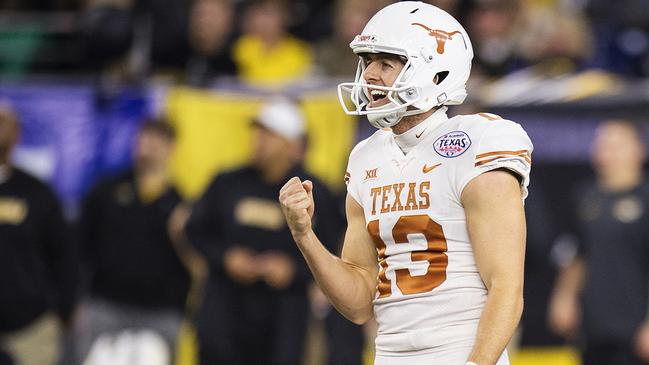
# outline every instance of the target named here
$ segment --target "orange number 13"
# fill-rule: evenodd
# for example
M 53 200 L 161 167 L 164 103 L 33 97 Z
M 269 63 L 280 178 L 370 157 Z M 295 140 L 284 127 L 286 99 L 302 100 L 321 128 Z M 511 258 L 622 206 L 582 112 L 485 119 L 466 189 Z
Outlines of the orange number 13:
M 427 241 L 427 249 L 411 252 L 411 262 L 428 261 L 428 269 L 424 275 L 412 276 L 408 268 L 400 268 L 395 270 L 396 276 L 396 284 L 400 291 L 405 295 L 429 292 L 443 283 L 446 279 L 446 269 L 448 265 L 447 244 L 442 227 L 427 215 L 418 215 L 401 216 L 392 229 L 391 240 L 396 244 L 409 243 L 407 235 L 419 233 L 423 234 Z M 391 281 L 387 278 L 386 273 L 388 266 L 386 252 L 386 243 L 381 237 L 379 230 L 379 220 L 369 221 L 367 228 L 377 247 L 379 263 L 381 269 L 378 276 L 379 282 L 377 287 L 380 298 L 391 296 Z

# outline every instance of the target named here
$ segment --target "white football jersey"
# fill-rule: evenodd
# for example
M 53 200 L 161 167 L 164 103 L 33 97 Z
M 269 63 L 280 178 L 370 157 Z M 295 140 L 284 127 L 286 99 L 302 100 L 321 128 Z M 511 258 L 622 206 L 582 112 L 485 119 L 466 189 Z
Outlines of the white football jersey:
M 486 298 L 486 289 L 476 266 L 467 228 L 465 213 L 461 200 L 461 193 L 469 181 L 484 172 L 505 167 L 520 176 L 523 200 L 526 196 L 531 163 L 532 143 L 520 125 L 491 114 L 483 113 L 447 119 L 444 107 L 426 120 L 426 129 L 420 133 L 420 141 L 405 155 L 398 146 L 391 130 L 379 130 L 354 148 L 350 156 L 346 178 L 349 194 L 363 207 L 368 230 L 376 245 L 379 261 L 378 289 L 374 304 L 375 317 L 378 323 L 377 354 L 391 354 L 452 346 L 470 346 L 474 341 L 478 323 Z

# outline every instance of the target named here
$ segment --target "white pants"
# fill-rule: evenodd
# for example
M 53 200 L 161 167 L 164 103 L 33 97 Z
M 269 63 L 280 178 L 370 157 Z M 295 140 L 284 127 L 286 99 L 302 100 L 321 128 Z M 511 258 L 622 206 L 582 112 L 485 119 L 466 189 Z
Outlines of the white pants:
M 87 299 L 80 304 L 75 324 L 75 339 L 76 357 L 79 364 L 88 357 L 94 347 L 98 344 L 98 354 L 114 353 L 118 353 L 117 349 L 123 349 L 129 346 L 115 346 L 123 344 L 144 344 L 147 349 L 156 347 L 146 346 L 146 344 L 159 343 L 155 340 L 147 341 L 150 337 L 143 331 L 148 330 L 160 336 L 163 341 L 172 354 L 176 346 L 176 341 L 182 320 L 182 314 L 175 310 L 169 309 L 145 309 L 113 302 L 102 299 Z
M 465 365 L 471 350 L 471 348 L 464 349 L 459 349 L 445 350 L 437 352 L 433 352 L 422 354 L 420 350 L 417 354 L 409 355 L 405 353 L 401 356 L 393 356 L 377 355 L 375 358 L 374 365 Z M 496 365 L 509 365 L 509 361 L 506 349 L 499 359 Z

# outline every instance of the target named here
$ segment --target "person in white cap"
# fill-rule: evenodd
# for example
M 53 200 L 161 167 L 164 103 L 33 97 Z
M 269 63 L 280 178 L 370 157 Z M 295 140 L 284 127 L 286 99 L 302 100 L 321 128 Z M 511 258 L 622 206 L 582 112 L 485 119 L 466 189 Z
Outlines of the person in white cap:
M 345 178 L 348 184 L 346 209 L 348 225 L 341 259 L 329 253 L 311 228 L 313 214 L 320 208 L 312 201 L 319 193 L 309 182 L 294 176 L 280 190 L 279 199 L 292 234 L 322 290 L 340 312 L 355 323 L 363 323 L 374 317 L 378 323 L 375 365 L 407 364 L 412 365 L 502 365 L 509 364 L 505 348 L 516 328 L 523 308 L 523 273 L 526 229 L 523 202 L 527 192 L 531 162 L 532 143 L 520 125 L 488 113 L 447 118 L 445 106 L 461 104 L 467 95 L 465 85 L 470 72 L 473 53 L 467 33 L 455 19 L 439 8 L 422 2 L 403 1 L 389 5 L 378 12 L 349 46 L 360 58 L 355 82 L 339 84 L 340 103 L 348 114 L 367 115 L 371 125 L 381 129 L 356 146 L 351 153 Z
M 288 177 L 297 176 L 314 182 L 320 194 L 318 199 L 319 211 L 314 228 L 328 245 L 334 246 L 342 235 L 343 223 L 337 212 L 335 201 L 327 189 L 302 169 L 301 163 L 304 146 L 304 120 L 297 106 L 287 99 L 273 99 L 263 106 L 254 121 L 254 151 L 251 164 L 235 170 L 219 174 L 196 203 L 186 226 L 188 240 L 209 260 L 210 273 L 197 321 L 200 364 L 240 364 L 299 365 L 302 356 L 308 313 L 307 289 L 312 280 L 310 273 L 294 246 L 279 204 L 276 199 L 278 190 Z

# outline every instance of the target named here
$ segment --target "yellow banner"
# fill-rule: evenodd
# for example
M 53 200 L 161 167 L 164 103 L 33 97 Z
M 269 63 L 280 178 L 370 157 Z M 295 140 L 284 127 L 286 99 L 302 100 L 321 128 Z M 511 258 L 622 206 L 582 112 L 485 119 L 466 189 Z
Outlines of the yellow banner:
M 167 115 L 175 125 L 178 137 L 176 150 L 172 160 L 172 174 L 181 193 L 188 199 L 196 199 L 216 174 L 223 170 L 243 165 L 249 161 L 251 154 L 251 120 L 258 112 L 264 100 L 258 97 L 231 93 L 207 91 L 180 87 L 170 90 L 167 99 Z M 348 155 L 354 143 L 357 125 L 355 118 L 345 115 L 342 111 L 334 91 L 323 93 L 313 93 L 302 95 L 301 106 L 307 121 L 307 138 L 308 144 L 305 159 L 305 168 L 326 183 L 335 191 L 343 188 L 343 177 Z

